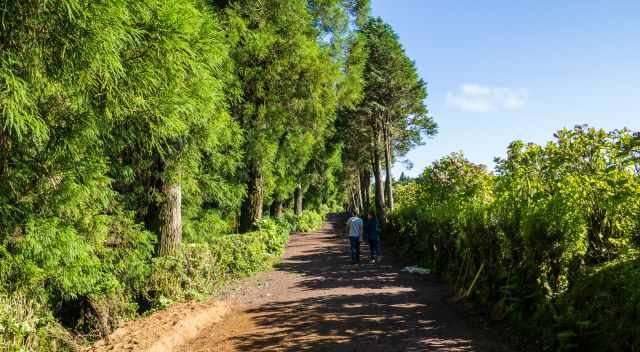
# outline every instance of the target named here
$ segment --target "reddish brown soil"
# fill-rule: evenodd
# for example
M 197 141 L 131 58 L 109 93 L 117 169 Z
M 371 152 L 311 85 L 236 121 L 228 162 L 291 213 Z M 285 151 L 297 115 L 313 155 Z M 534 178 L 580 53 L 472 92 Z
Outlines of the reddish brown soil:
M 213 300 L 208 302 L 187 302 L 174 305 L 167 309 L 138 320 L 128 322 L 108 336 L 94 344 L 87 352 L 125 351 L 139 351 L 156 352 L 173 351 L 175 347 L 186 343 L 197 336 L 202 330 L 223 319 L 230 312 L 230 307 L 226 302 Z
M 401 266 L 393 263 L 387 258 L 377 265 L 368 264 L 350 265 L 348 244 L 344 238 L 336 236 L 344 231 L 338 218 L 331 218 L 322 231 L 308 234 L 293 235 L 283 260 L 274 270 L 236 283 L 227 289 L 219 298 L 235 308 L 221 321 L 207 326 L 194 338 L 176 349 L 180 351 L 362 351 L 370 352 L 383 351 L 509 351 L 513 350 L 482 323 L 474 322 L 455 305 L 448 303 L 452 292 L 434 276 L 418 276 L 400 272 Z

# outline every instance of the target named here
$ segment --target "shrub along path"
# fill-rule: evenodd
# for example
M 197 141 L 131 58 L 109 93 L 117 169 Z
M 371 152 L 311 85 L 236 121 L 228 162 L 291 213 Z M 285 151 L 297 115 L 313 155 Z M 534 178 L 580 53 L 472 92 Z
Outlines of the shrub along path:
M 384 351 L 512 351 L 507 345 L 499 340 L 494 329 L 488 329 L 478 322 L 470 323 L 468 317 L 448 301 L 451 292 L 434 277 L 419 277 L 400 272 L 401 266 L 385 260 L 379 265 L 363 264 L 356 266 L 349 265 L 347 241 L 342 237 L 343 229 L 341 219 L 332 216 L 321 231 L 307 234 L 293 235 L 282 262 L 273 270 L 239 282 L 231 286 L 219 297 L 234 308 L 221 322 L 213 324 L 202 330 L 197 337 L 176 349 L 183 351 Z

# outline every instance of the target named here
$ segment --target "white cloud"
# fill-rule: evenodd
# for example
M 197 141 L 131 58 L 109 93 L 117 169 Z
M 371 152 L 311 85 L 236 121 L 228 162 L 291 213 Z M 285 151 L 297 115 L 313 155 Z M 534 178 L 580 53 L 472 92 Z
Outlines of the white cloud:
M 517 89 L 485 86 L 476 84 L 462 84 L 457 92 L 448 92 L 446 97 L 447 105 L 469 112 L 485 112 L 512 111 L 522 109 L 526 102 L 529 93 L 524 89 Z

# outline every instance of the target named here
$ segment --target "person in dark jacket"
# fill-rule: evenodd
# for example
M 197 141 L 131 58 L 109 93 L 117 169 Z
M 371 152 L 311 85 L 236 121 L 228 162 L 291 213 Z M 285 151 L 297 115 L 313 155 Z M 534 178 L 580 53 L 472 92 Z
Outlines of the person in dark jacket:
M 380 237 L 381 229 L 379 221 L 376 217 L 374 212 L 370 211 L 367 216 L 367 220 L 366 224 L 365 231 L 369 245 L 371 256 L 371 262 L 376 263 L 380 254 Z

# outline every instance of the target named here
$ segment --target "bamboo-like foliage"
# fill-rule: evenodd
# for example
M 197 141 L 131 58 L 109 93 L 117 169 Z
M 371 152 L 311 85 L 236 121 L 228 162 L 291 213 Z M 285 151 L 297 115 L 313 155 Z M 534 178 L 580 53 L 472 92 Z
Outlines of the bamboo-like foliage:
M 74 342 L 60 325 L 93 337 L 108 333 L 120 320 L 197 292 L 204 293 L 231 275 L 245 275 L 265 266 L 264 260 L 280 253 L 288 230 L 311 230 L 323 217 L 315 212 L 340 199 L 341 149 L 334 124 L 337 110 L 360 96 L 360 73 L 347 70 L 348 44 L 368 13 L 368 1 L 241 1 L 153 0 L 96 2 L 87 0 L 21 1 L 7 0 L 0 7 L 0 302 L 30 301 L 22 308 L 0 309 L 0 345 L 30 349 L 73 348 Z M 264 207 L 277 199 L 288 223 L 257 222 Z M 256 226 L 260 229 L 232 240 L 225 235 Z M 253 205 L 248 223 L 243 221 L 242 203 Z M 292 216 L 294 192 L 300 208 L 311 209 Z

